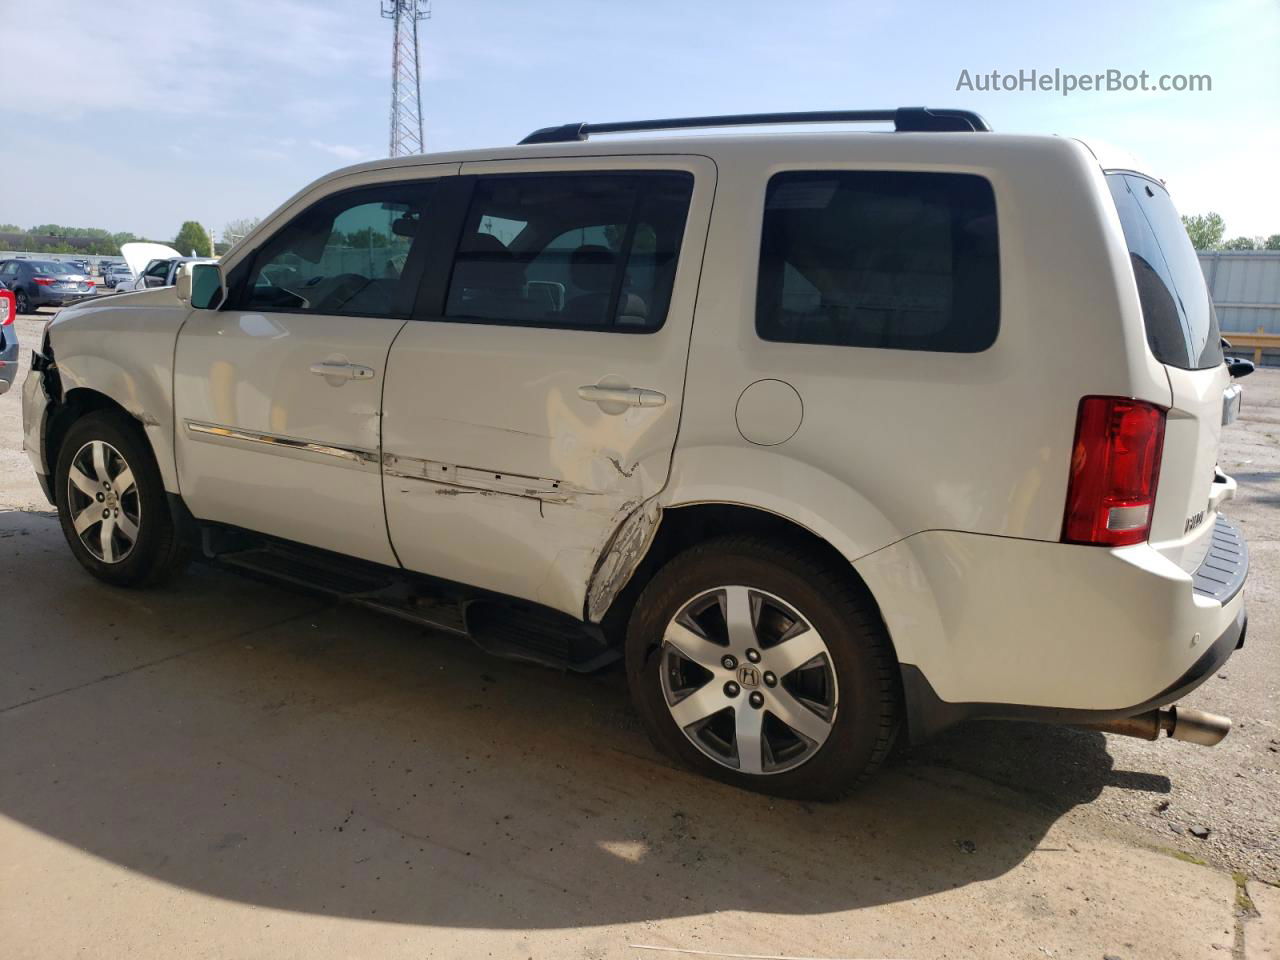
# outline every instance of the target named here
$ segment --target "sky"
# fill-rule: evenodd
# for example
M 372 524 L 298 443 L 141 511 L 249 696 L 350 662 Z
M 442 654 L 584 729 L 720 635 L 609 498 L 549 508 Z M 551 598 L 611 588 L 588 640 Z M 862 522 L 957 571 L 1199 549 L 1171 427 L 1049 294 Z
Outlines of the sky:
M 1064 3 L 847 0 L 683 0 L 433 0 L 432 18 L 421 25 L 422 97 L 428 151 L 512 144 L 537 127 L 561 123 L 723 113 L 926 105 L 976 109 L 999 131 L 1066 135 L 1106 141 L 1132 152 L 1167 182 L 1182 213 L 1220 212 L 1229 236 L 1280 234 L 1280 0 L 1082 2 Z M 92 226 L 169 240 L 184 220 L 197 219 L 219 236 L 230 219 L 265 216 L 318 175 L 388 152 L 392 26 L 379 16 L 379 0 L 225 0 L 168 4 L 130 0 L 0 0 L 0 77 L 6 120 L 0 140 L 0 223 Z M 1071 73 L 1209 74 L 1213 89 L 1200 92 L 1053 92 L 956 89 L 962 75 L 1056 70 Z

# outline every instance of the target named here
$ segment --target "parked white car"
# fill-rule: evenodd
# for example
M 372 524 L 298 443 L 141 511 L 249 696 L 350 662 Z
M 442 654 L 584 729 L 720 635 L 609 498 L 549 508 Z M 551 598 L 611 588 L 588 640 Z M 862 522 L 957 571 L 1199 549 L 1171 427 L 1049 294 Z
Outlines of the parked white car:
M 469 636 L 494 652 L 586 671 L 622 658 L 642 720 L 659 746 L 703 772 L 746 787 L 806 798 L 836 795 L 876 768 L 903 731 L 916 741 L 969 716 L 1009 716 L 1217 743 L 1230 721 L 1169 705 L 1216 671 L 1245 639 L 1245 540 L 1221 512 L 1237 485 L 1216 468 L 1220 430 L 1240 406 L 1196 257 L 1161 181 L 1066 138 L 993 134 L 976 114 L 914 108 L 833 115 L 776 115 L 545 128 L 517 147 L 379 161 L 340 170 L 304 188 L 221 260 L 184 269 L 176 286 L 63 310 L 49 326 L 24 388 L 25 445 L 77 559 L 99 579 L 129 587 L 169 578 L 188 553 L 275 575 Z M 897 132 L 586 139 L 587 134 L 692 126 L 761 124 L 810 119 L 895 122 Z
M 136 279 L 134 273 L 127 263 L 116 263 L 104 268 L 103 276 L 105 285 L 110 289 L 120 288 L 121 292 L 132 287 Z
M 116 292 L 122 293 L 175 285 L 179 269 L 185 264 L 217 262 L 215 258 L 184 256 L 171 247 L 163 244 L 139 241 L 121 245 L 121 254 L 125 259 L 125 267 L 129 274 L 127 278 L 121 277 L 115 286 Z

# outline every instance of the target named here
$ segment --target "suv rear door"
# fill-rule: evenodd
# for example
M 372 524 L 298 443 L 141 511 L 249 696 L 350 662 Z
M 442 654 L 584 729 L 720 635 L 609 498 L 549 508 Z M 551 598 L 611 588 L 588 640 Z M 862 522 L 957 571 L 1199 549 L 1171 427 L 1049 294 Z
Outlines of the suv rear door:
M 1150 349 L 1168 374 L 1172 400 L 1167 420 L 1150 540 L 1153 545 L 1186 571 L 1196 570 L 1209 549 L 1219 504 L 1234 491 L 1234 483 L 1219 475 L 1216 468 L 1222 426 L 1238 409 L 1238 387 L 1234 387 L 1224 362 L 1217 320 L 1198 259 L 1166 189 L 1159 183 L 1133 172 L 1109 172 L 1107 178 L 1121 220 L 1138 289 Z
M 707 158 L 683 156 L 616 157 L 465 163 L 455 183 L 452 269 L 426 274 L 416 317 L 398 336 L 389 359 L 383 418 L 384 482 L 388 526 L 399 560 L 410 569 L 540 602 L 581 616 L 584 592 L 602 548 L 621 521 L 665 484 L 678 428 L 697 283 L 715 183 L 715 165 Z

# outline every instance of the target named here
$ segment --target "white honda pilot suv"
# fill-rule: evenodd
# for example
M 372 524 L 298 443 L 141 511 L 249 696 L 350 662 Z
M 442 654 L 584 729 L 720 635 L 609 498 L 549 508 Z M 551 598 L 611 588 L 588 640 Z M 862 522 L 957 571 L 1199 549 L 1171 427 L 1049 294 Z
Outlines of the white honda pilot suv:
M 966 110 L 897 110 L 698 118 L 543 128 L 515 147 L 407 157 L 345 168 L 305 187 L 220 260 L 187 268 L 176 286 L 74 305 L 50 323 L 24 388 L 25 446 L 77 559 L 94 575 L 119 587 L 152 584 L 175 574 L 188 554 L 279 577 L 466 636 L 495 653 L 586 671 L 623 660 L 640 717 L 661 749 L 707 774 L 751 788 L 797 797 L 832 797 L 875 769 L 902 733 L 916 741 L 972 715 L 1024 718 L 1211 743 L 1225 735 L 1228 719 L 1167 706 L 1210 676 L 1244 640 L 1246 544 L 1220 510 L 1237 486 L 1216 467 L 1220 431 L 1240 407 L 1198 261 L 1161 181 L 1069 138 L 999 135 Z M 888 122 L 892 131 L 593 138 L 588 134 L 808 122 Z

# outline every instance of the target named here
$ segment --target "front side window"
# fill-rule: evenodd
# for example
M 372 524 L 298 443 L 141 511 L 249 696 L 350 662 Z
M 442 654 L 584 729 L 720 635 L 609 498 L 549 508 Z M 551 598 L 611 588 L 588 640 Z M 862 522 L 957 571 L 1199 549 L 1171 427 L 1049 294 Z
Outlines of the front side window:
M 586 174 L 484 176 L 476 183 L 450 280 L 445 315 L 453 320 L 650 333 L 663 325 L 667 311 L 692 190 L 693 176 L 682 173 Z
M 258 251 L 237 307 L 241 309 L 365 316 L 406 316 L 413 298 L 402 279 L 411 248 L 421 228 L 432 183 L 409 183 L 373 187 L 325 198 L 293 220 Z
M 806 171 L 777 174 L 770 181 L 766 192 L 757 294 L 756 327 L 762 339 L 784 342 L 965 353 L 982 352 L 994 342 L 999 324 L 999 271 L 996 211 L 993 191 L 987 179 L 969 174 L 862 171 Z

